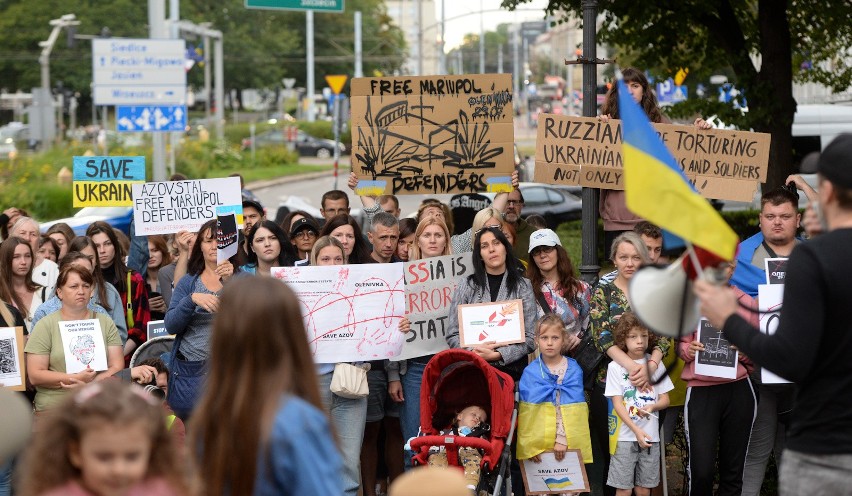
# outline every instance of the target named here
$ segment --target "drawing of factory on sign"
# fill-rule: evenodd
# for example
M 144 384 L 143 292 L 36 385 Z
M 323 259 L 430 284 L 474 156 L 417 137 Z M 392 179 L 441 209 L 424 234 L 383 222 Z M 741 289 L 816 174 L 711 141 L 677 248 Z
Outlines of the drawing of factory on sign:
M 435 115 L 448 115 L 446 109 L 442 112 L 433 104 L 424 104 L 423 95 L 414 99 L 396 101 L 381 106 L 373 113 L 373 98 L 367 98 L 364 120 L 367 126 L 358 126 L 355 147 L 353 153 L 362 174 L 371 175 L 373 179 L 384 176 L 418 175 L 431 172 L 433 168 L 457 168 L 460 172 L 477 169 L 495 169 L 497 157 L 504 153 L 504 145 L 492 143 L 492 130 L 487 120 L 502 119 L 503 105 L 482 106 L 472 105 L 472 117 L 462 108 L 456 116 L 447 122 L 441 122 Z M 429 98 L 430 102 L 440 103 L 439 99 Z M 481 120 L 473 124 L 471 120 Z

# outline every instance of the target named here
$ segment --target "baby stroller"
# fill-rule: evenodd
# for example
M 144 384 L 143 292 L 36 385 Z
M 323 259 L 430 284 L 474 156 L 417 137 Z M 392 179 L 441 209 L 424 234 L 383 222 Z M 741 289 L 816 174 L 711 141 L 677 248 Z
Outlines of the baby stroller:
M 450 466 L 461 466 L 457 451 L 464 446 L 482 450 L 480 482 L 475 492 L 477 496 L 483 491 L 494 496 L 511 494 L 508 477 L 510 457 L 510 446 L 518 413 L 517 402 L 514 392 L 514 382 L 511 377 L 491 366 L 476 354 L 462 349 L 452 349 L 440 352 L 431 359 L 426 366 L 423 374 L 420 403 L 421 436 L 410 440 L 411 449 L 414 453 L 413 462 L 423 465 L 427 464 L 431 447 L 443 447 L 446 451 L 448 461 Z M 440 434 L 442 429 L 449 425 L 457 412 L 470 405 L 489 406 L 490 439 Z

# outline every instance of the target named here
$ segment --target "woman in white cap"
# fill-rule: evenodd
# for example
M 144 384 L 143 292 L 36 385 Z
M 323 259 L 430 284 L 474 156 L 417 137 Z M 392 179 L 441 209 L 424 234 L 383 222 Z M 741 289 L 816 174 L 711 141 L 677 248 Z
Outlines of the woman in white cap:
M 571 259 L 556 233 L 550 229 L 540 229 L 530 235 L 529 252 L 530 256 L 526 274 L 532 285 L 533 291 L 539 306 L 539 317 L 551 313 L 558 315 L 564 323 L 568 334 L 565 351 L 570 351 L 578 344 L 588 328 L 590 319 L 591 288 L 588 284 L 577 277 Z

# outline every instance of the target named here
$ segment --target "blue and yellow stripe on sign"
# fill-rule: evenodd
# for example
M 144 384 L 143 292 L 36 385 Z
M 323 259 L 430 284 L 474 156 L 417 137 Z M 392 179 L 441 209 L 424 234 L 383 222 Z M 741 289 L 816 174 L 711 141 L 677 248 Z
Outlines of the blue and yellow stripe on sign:
M 569 488 L 573 486 L 573 484 L 569 477 L 565 477 L 561 478 L 549 478 L 543 479 L 549 490 L 560 490 Z
M 144 181 L 75 181 L 73 184 L 73 207 L 101 206 L 132 206 L 132 184 L 139 183 L 144 183 Z
M 388 182 L 384 180 L 359 180 L 354 192 L 359 196 L 376 197 L 385 194 L 385 190 Z
M 487 192 L 494 193 L 502 193 L 504 192 L 509 193 L 514 190 L 511 180 L 511 176 L 495 176 L 486 178 Z
M 144 183 L 146 178 L 145 156 L 74 156 L 73 161 L 73 207 L 100 206 L 132 206 L 132 183 Z
M 696 192 L 673 157 L 655 132 L 641 108 L 635 103 L 626 85 L 620 80 L 618 86 L 620 116 L 622 120 L 623 134 L 622 154 L 624 166 L 626 205 L 633 213 L 686 240 L 726 260 L 733 260 L 738 242 L 737 235 L 709 203 Z

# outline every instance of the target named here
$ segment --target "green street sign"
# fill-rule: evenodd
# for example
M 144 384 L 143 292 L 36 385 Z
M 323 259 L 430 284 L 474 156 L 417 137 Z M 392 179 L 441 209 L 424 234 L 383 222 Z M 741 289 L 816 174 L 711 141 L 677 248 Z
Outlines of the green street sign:
M 344 0 L 245 0 L 245 7 L 255 9 L 269 9 L 292 10 L 298 10 L 305 11 L 309 10 L 327 12 L 344 12 Z

